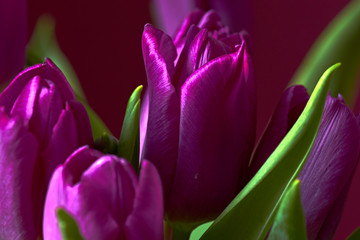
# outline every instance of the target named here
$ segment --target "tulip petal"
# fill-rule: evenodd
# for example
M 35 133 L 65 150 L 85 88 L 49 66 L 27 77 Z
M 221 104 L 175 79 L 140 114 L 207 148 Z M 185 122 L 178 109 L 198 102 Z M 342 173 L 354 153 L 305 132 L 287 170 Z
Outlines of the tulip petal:
M 340 193 L 338 197 L 329 211 L 318 234 L 316 239 L 323 240 L 325 240 L 330 239 L 334 237 L 341 219 L 344 208 L 345 203 L 351 184 L 353 178 L 351 177 L 350 177 L 341 193 Z M 354 171 L 351 175 L 353 176 L 356 169 L 354 167 Z
M 178 50 L 178 54 L 181 52 L 182 48 L 184 45 L 187 38 L 188 33 L 192 26 L 197 26 L 204 14 L 204 11 L 197 9 L 190 12 L 183 21 L 182 24 L 177 32 L 175 37 L 174 38 L 174 44 Z
M 88 145 L 91 147 L 93 142 L 93 138 L 89 119 L 85 107 L 79 102 L 75 100 L 71 100 L 67 102 L 70 111 L 73 113 L 75 121 L 77 131 L 78 139 L 79 146 Z
M 50 79 L 59 89 L 61 96 L 64 101 L 76 99 L 75 98 L 74 94 L 69 84 L 66 79 L 62 73 L 55 65 L 50 59 L 46 59 L 45 63 L 32 66 L 26 69 L 18 75 L 4 91 L 0 95 L 0 106 L 5 106 L 5 112 L 10 112 L 13 105 L 23 89 L 27 84 L 33 77 L 38 75 L 45 79 Z
M 27 125 L 33 115 L 33 111 L 35 104 L 37 98 L 41 89 L 39 77 L 33 77 L 28 83 L 21 92 L 21 93 L 16 100 L 11 110 L 10 115 L 13 116 L 18 116 L 24 121 Z
M 33 208 L 33 194 L 38 194 L 32 191 L 33 185 L 32 178 L 33 171 L 37 158 L 38 144 L 34 136 L 26 131 L 26 128 L 18 118 L 8 118 L 4 112 L 0 110 L 0 174 L 2 178 L 2 182 L 0 185 L 0 214 L 0 239 L 37 239 L 36 235 L 37 231 L 35 227 L 36 222 L 37 208 Z
M 287 89 L 283 94 L 266 128 L 257 146 L 250 165 L 248 180 L 252 178 L 260 168 L 275 149 L 291 128 L 300 115 L 306 104 L 309 98 L 305 88 L 301 85 L 297 85 Z
M 327 99 L 321 124 L 315 142 L 304 167 L 299 176 L 301 183 L 301 191 L 306 219 L 308 235 L 309 239 L 316 239 L 319 232 L 330 211 L 333 207 L 351 177 L 354 169 L 355 169 L 358 161 L 360 148 L 360 129 L 357 120 L 352 112 L 345 104 L 341 96 L 338 98 L 333 98 L 329 96 Z M 336 225 L 339 223 L 331 223 Z
M 213 10 L 209 10 L 204 14 L 202 18 L 198 24 L 198 27 L 201 29 L 206 29 L 209 31 L 217 31 L 225 27 L 221 20 L 220 16 Z
M 24 67 L 25 63 L 25 56 L 27 36 L 27 27 L 26 0 L 14 0 L 10 1 L 2 0 L 0 2 L 1 9 L 0 7 L 0 64 L 0 82 L 3 83 L 11 78 L 19 71 Z
M 181 112 L 179 150 L 179 157 L 168 212 L 169 219 L 173 221 L 189 221 L 188 216 L 192 216 L 192 221 L 196 215 L 198 219 L 212 219 L 225 207 L 238 192 L 249 160 L 255 133 L 255 105 L 253 80 L 247 64 L 251 63 L 244 51 L 244 44 L 235 54 L 227 55 L 215 59 L 196 71 L 183 85 L 181 93 Z M 223 176 L 209 185 L 209 180 L 218 175 Z M 221 201 L 217 196 L 218 192 L 222 192 Z M 232 109 L 237 109 L 236 113 Z M 227 160 L 227 164 L 222 163 Z M 226 191 L 223 190 L 226 185 Z
M 74 151 L 68 158 L 65 163 L 63 174 L 64 181 L 67 185 L 72 186 L 76 185 L 80 180 L 83 173 L 99 158 L 103 156 L 104 155 L 100 152 L 96 150 L 89 148 L 89 146 L 83 146 Z
M 144 31 L 142 43 L 145 66 L 148 81 L 149 101 L 149 112 L 147 130 L 146 136 L 143 148 L 143 157 L 154 163 L 161 174 L 161 178 L 164 185 L 165 192 L 168 193 L 171 185 L 172 179 L 176 164 L 179 129 L 180 101 L 171 82 L 171 78 L 174 71 L 174 61 L 176 57 L 176 51 L 170 37 L 148 24 Z
M 65 205 L 67 199 L 65 191 L 65 187 L 63 184 L 63 175 L 62 177 L 63 166 L 59 166 L 54 172 L 51 179 L 48 190 L 44 207 L 43 228 L 43 236 L 45 240 L 62 240 L 61 233 L 59 228 L 58 221 L 56 215 L 56 209 L 57 207 Z
M 163 201 L 161 180 L 153 164 L 147 161 L 143 161 L 139 183 L 136 190 L 136 196 L 134 200 L 132 213 L 130 214 L 125 223 L 125 231 L 126 239 L 133 240 L 140 240 L 144 239 L 155 240 L 159 240 L 163 239 L 163 220 L 164 216 Z M 151 221 L 152 225 L 148 225 Z
M 78 223 L 81 232 L 85 239 L 124 239 L 119 237 L 119 227 L 113 216 L 113 214 L 106 202 L 115 199 L 108 190 L 112 190 L 108 186 L 116 188 L 117 184 L 113 184 L 113 180 L 117 180 L 112 170 L 111 161 L 111 157 L 100 158 L 100 161 L 96 162 L 97 156 L 103 156 L 100 152 L 90 149 L 86 146 L 77 150 L 67 161 L 64 167 L 60 167 L 55 171 L 50 184 L 45 208 L 44 229 L 44 237 L 48 236 L 50 240 L 52 236 L 61 237 L 59 227 L 56 220 L 55 211 L 57 207 L 62 206 L 71 214 Z M 110 161 L 110 166 L 105 164 Z M 109 178 L 112 180 L 110 183 Z
M 57 166 L 65 162 L 68 156 L 79 146 L 76 126 L 74 116 L 67 105 L 66 110 L 63 110 L 59 117 L 58 121 L 53 128 L 51 137 L 49 141 L 48 145 L 41 155 L 42 160 L 43 158 L 43 171 L 44 169 L 45 182 L 49 181 L 53 172 Z
M 151 162 L 143 160 L 139 183 L 136 190 L 136 195 L 134 201 L 134 207 L 132 212 L 126 220 L 125 225 L 125 231 L 126 239 L 140 239 L 159 240 L 163 239 L 163 226 L 164 212 L 161 180 L 158 173 L 154 165 Z M 152 224 L 148 225 L 150 221 Z
M 192 26 L 189 31 L 187 37 L 184 48 L 182 52 L 176 65 L 176 71 L 172 81 L 173 85 L 176 86 L 178 92 L 180 92 L 181 87 L 188 77 L 195 71 L 210 61 L 216 58 L 226 54 L 230 54 L 234 49 L 233 47 L 230 48 L 229 46 L 216 39 L 209 36 L 209 32 L 205 29 L 200 30 L 196 27 Z
M 125 160 L 121 160 L 115 157 L 107 155 L 97 160 L 82 176 L 78 194 L 81 208 L 76 212 L 72 212 L 78 218 L 85 237 L 88 239 L 99 239 L 99 237 L 104 238 L 109 234 L 115 238 L 117 234 L 121 239 L 124 233 L 123 225 L 127 216 L 129 215 L 132 210 L 133 203 L 137 181 L 132 180 L 137 178 L 134 170 L 130 168 L 125 168 L 122 166 L 130 164 Z M 92 198 L 98 201 L 100 205 L 106 206 L 107 210 L 102 210 L 94 207 Z M 114 221 L 114 225 L 112 230 L 103 228 L 104 223 Z M 89 215 L 93 215 L 97 218 L 88 218 Z M 130 177 L 129 175 L 134 175 Z
M 149 110 L 149 95 L 148 90 L 146 90 L 143 96 L 140 110 L 140 117 L 139 121 L 140 127 L 140 140 L 139 155 L 140 159 L 139 160 L 143 158 L 143 148 L 147 131 L 148 118 Z

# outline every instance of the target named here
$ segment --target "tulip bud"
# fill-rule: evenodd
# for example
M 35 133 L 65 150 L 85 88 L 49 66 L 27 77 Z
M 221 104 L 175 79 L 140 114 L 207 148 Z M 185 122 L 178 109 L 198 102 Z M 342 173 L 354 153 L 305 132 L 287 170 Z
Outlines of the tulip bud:
M 244 33 L 230 34 L 228 29 L 222 24 L 218 15 L 213 11 L 204 13 L 197 11 L 188 16 L 173 43 L 169 36 L 150 25 L 145 26 L 142 43 L 145 66 L 147 74 L 149 99 L 144 101 L 149 106 L 142 106 L 141 115 L 141 145 L 142 158 L 149 160 L 157 167 L 164 187 L 167 218 L 175 224 L 186 224 L 190 229 L 202 222 L 214 219 L 227 205 L 239 191 L 243 185 L 255 135 L 255 89 L 252 71 L 252 63 L 244 39 Z
M 77 222 L 82 235 L 87 239 L 141 239 L 158 240 L 163 239 L 163 207 L 161 183 L 155 167 L 149 162 L 143 161 L 139 181 L 135 172 L 127 160 L 118 158 L 114 155 L 105 155 L 84 145 L 73 153 L 62 166 L 57 168 L 51 180 L 46 199 L 44 219 L 44 239 L 62 239 L 55 213 L 57 207 L 62 207 L 68 211 Z
M 61 71 L 48 59 L 43 63 L 31 67 L 20 73 L 0 95 L 0 105 L 1 109 L 0 120 L 0 173 L 4 180 L 0 185 L 1 196 L 0 201 L 0 239 L 36 239 L 41 236 L 43 207 L 48 183 L 53 172 L 58 165 L 63 163 L 68 156 L 79 146 L 92 144 L 92 135 L 89 120 L 85 109 L 75 98 L 74 94 Z
M 308 239 L 330 239 L 334 236 L 337 226 L 338 226 L 353 174 L 358 162 L 360 153 L 360 131 L 359 122 L 351 111 L 345 104 L 343 99 L 339 94 L 339 98 L 333 98 L 329 95 L 326 102 L 322 119 L 316 139 L 306 162 L 299 176 L 300 182 L 301 195 L 306 221 Z M 302 86 L 292 86 L 283 95 L 256 150 L 250 166 L 250 177 L 253 176 L 270 155 L 277 145 L 290 129 L 300 114 L 308 99 L 306 89 Z

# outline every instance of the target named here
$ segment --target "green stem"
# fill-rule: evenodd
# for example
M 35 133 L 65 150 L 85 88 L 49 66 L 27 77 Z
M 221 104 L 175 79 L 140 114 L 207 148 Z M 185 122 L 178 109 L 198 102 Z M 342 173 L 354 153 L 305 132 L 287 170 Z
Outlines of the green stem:
M 174 228 L 172 229 L 173 231 L 172 230 L 173 235 L 172 233 L 173 240 L 188 240 L 190 238 L 191 232 L 185 231 L 182 229 Z
M 188 240 L 190 237 L 192 230 L 187 230 L 180 228 L 173 227 L 169 222 L 165 221 L 164 222 L 164 240 Z

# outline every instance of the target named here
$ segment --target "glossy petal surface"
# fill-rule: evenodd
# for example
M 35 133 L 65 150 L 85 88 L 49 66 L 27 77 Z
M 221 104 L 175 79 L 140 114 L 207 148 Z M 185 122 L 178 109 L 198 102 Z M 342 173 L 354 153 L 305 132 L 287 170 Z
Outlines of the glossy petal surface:
M 332 236 L 333 231 L 321 234 L 321 238 L 318 235 L 324 223 L 328 218 L 332 218 L 331 214 L 333 209 L 338 215 L 340 211 L 334 210 L 338 207 L 343 208 L 335 205 L 345 202 L 337 199 L 344 197 L 341 195 L 346 193 L 351 178 L 358 161 L 360 148 L 360 129 L 357 120 L 351 111 L 345 104 L 341 96 L 337 98 L 328 97 L 326 103 L 322 120 L 316 140 L 305 165 L 299 177 L 301 181 L 301 192 L 309 239 L 328 239 Z M 339 219 L 335 219 L 337 222 L 326 222 L 336 228 L 338 223 Z
M 44 223 L 44 233 L 45 239 L 61 238 L 55 215 L 55 209 L 60 206 L 64 207 L 75 219 L 83 236 L 87 239 L 154 239 L 163 239 L 163 212 L 162 187 L 160 179 L 155 167 L 151 163 L 144 161 L 141 173 L 140 181 L 138 181 L 136 174 L 129 162 L 112 155 L 105 155 L 84 145 L 73 153 L 68 159 L 64 165 L 57 168 L 52 178 L 46 200 Z
M 16 119 L 9 118 L 2 110 L 0 113 L 0 174 L 2 177 L 2 181 L 0 185 L 1 196 L 0 197 L 0 213 L 1 217 L 0 224 L 0 239 L 36 239 L 36 230 L 33 217 L 34 211 L 31 200 L 36 192 L 31 192 L 32 184 L 33 171 L 37 157 L 38 144 L 35 137 L 27 131 L 20 119 Z
M 149 111 L 146 138 L 144 142 L 143 151 L 143 157 L 152 161 L 157 168 L 159 172 L 164 186 L 165 192 L 169 191 L 175 167 L 177 156 L 177 150 L 179 131 L 180 102 L 175 90 L 170 81 L 174 71 L 174 61 L 176 57 L 176 51 L 170 37 L 148 24 L 144 31 L 142 43 L 145 66 L 148 80 L 149 104 Z
M 231 200 L 239 190 L 247 167 L 247 159 L 249 159 L 253 141 L 254 133 L 255 104 L 251 77 L 247 70 L 245 48 L 244 44 L 235 54 L 223 56 L 214 60 L 194 73 L 185 83 L 182 88 L 181 105 L 179 156 L 174 183 L 168 208 L 169 219 L 176 221 L 184 221 L 195 220 L 193 215 L 197 216 L 199 221 L 204 218 L 210 219 L 218 214 Z M 221 177 L 209 184 L 215 175 Z M 221 199 L 217 197 L 219 192 L 223 195 Z M 237 111 L 233 111 L 236 107 Z

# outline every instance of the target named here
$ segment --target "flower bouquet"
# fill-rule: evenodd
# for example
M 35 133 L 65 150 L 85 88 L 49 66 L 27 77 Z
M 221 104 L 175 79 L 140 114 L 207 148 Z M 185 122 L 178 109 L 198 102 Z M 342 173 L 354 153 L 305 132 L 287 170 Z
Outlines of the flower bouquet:
M 283 93 L 261 137 L 256 136 L 257 102 L 253 50 L 250 34 L 241 28 L 247 28 L 246 3 L 226 1 L 222 2 L 176 2 L 154 0 L 153 5 L 157 26 L 146 23 L 141 40 L 142 53 L 147 80 L 145 85 L 135 89 L 128 101 L 120 136 L 116 138 L 90 106 L 72 67 L 56 42 L 49 17 L 41 19 L 28 44 L 26 40 L 26 2 L 22 0 L 0 1 L 0 67 L 1 94 L 0 102 L 0 239 L 151 239 L 156 240 L 203 239 L 332 239 L 336 232 L 360 156 L 360 118 L 349 106 L 355 100 L 360 58 L 360 49 L 357 44 L 360 40 L 360 2 L 354 0 L 338 15 L 319 38 Z M 360 239 L 360 230 L 355 230 L 349 239 Z

